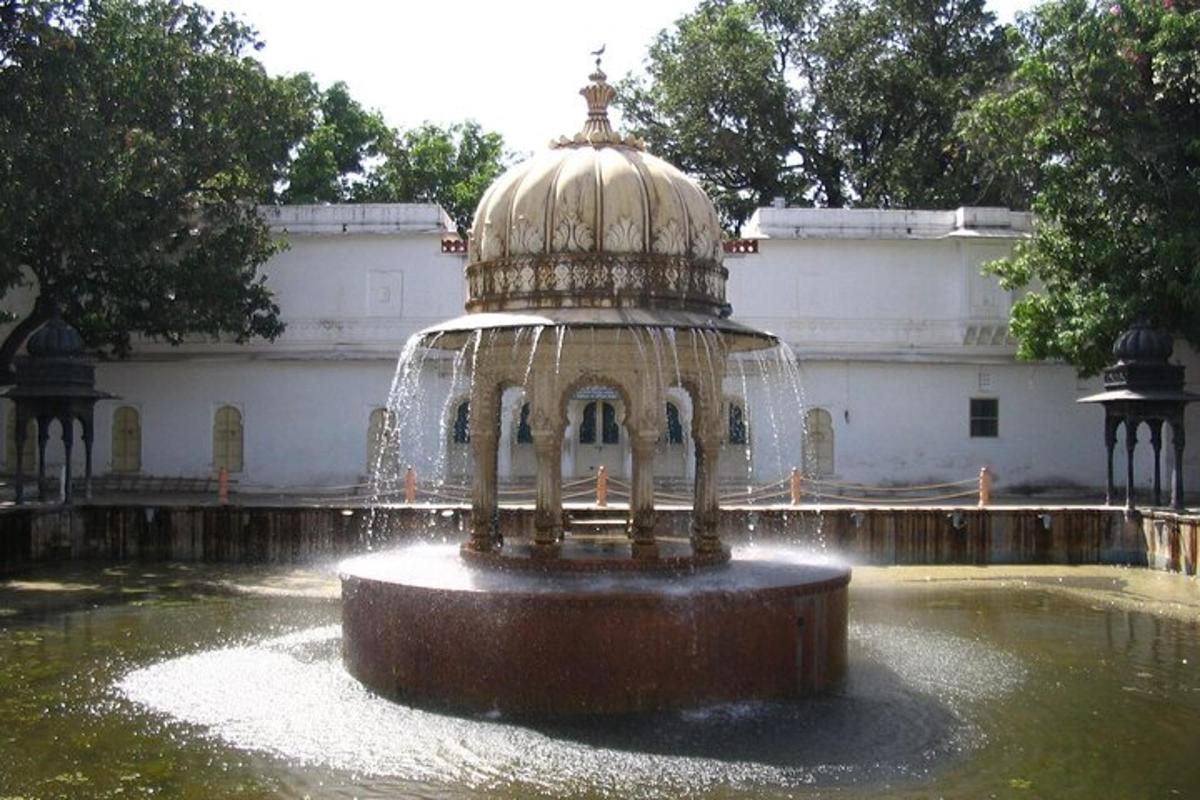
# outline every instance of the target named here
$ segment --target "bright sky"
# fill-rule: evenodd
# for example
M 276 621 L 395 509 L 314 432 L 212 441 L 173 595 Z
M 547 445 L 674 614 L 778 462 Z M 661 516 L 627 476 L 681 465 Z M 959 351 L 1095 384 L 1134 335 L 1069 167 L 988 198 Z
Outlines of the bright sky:
M 539 150 L 552 138 L 578 131 L 586 114 L 584 100 L 576 94 L 594 65 L 588 53 L 605 44 L 603 67 L 612 82 L 639 67 L 653 35 L 696 6 L 696 0 L 603 0 L 589 4 L 550 0 L 398 0 L 201 0 L 215 10 L 235 12 L 259 31 L 267 46 L 258 56 L 272 74 L 311 72 L 323 87 L 342 79 L 362 105 L 381 111 L 390 125 L 407 128 L 428 120 L 442 125 L 473 117 L 487 130 L 500 131 L 510 149 L 519 152 Z M 1011 20 L 1015 11 L 1030 6 L 1032 0 L 988 0 L 1002 22 Z

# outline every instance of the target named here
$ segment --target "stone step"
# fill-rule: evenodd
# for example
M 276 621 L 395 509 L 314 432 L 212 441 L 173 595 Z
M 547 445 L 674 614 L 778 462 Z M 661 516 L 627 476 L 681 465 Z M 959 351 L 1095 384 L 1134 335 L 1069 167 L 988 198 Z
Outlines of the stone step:
M 584 538 L 595 539 L 610 538 L 616 540 L 623 540 L 627 538 L 628 513 L 623 510 L 615 510 L 608 512 L 602 509 L 589 511 L 587 517 L 573 517 L 567 521 L 565 533 L 573 538 Z

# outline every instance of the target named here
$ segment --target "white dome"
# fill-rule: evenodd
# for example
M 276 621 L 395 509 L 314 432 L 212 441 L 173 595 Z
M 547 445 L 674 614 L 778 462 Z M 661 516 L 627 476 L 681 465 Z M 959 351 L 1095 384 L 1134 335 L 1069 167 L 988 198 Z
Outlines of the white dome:
M 643 151 L 640 141 L 611 132 L 605 109 L 614 92 L 598 71 L 582 92 L 589 100 L 589 119 L 582 132 L 506 172 L 485 193 L 476 211 L 468 251 L 469 312 L 552 307 L 630 307 L 679 308 L 717 314 L 723 306 L 726 272 L 722 265 L 721 229 L 714 206 L 696 182 L 666 162 Z

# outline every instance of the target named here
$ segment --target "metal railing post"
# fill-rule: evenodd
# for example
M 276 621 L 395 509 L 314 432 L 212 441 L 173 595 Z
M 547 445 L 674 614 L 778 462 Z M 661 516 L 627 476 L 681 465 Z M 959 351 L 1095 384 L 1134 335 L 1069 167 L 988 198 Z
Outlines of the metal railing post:
M 600 465 L 597 470 L 595 491 L 596 493 L 596 506 L 602 508 L 607 507 L 608 481 L 607 471 L 605 465 Z
M 410 464 L 406 469 L 404 480 L 404 496 L 406 505 L 414 505 L 416 497 L 416 477 L 414 468 Z

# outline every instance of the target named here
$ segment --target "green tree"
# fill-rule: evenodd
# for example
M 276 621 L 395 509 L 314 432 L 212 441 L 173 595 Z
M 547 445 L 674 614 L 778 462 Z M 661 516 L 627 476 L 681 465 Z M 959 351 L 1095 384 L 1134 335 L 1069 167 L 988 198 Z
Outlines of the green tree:
M 394 134 L 377 111 L 367 111 L 351 97 L 345 82 L 338 82 L 321 92 L 315 85 L 311 87 L 316 113 L 312 130 L 305 135 L 288 169 L 286 189 L 282 192 L 281 201 L 289 203 L 338 203 L 352 200 L 361 182 L 366 179 L 371 160 L 379 156 L 381 148 Z
M 678 21 L 673 29 L 661 31 L 649 48 L 644 76 L 627 78 L 619 83 L 617 101 L 626 125 L 644 139 L 653 151 L 700 179 L 730 228 L 736 228 L 759 206 L 779 195 L 799 202 L 808 186 L 787 158 L 795 148 L 796 96 L 785 79 L 787 64 L 786 39 L 771 40 L 755 5 L 744 3 L 706 3 Z
M 1005 184 L 982 180 L 977 166 L 955 137 L 955 120 L 975 98 L 1006 75 L 1012 67 L 1011 48 L 1004 29 L 985 8 L 984 0 L 842 0 L 821 17 L 809 42 L 795 48 L 797 62 L 802 66 L 804 107 L 812 111 L 809 138 L 824 131 L 827 156 L 842 163 L 846 188 L 855 205 L 870 207 L 934 208 L 995 204 L 1024 206 L 1028 199 Z
M 380 145 L 384 160 L 354 192 L 354 200 L 373 202 L 424 202 L 440 204 L 454 221 L 460 233 L 465 235 L 482 194 L 504 169 L 508 160 L 501 135 L 493 132 L 485 132 L 474 120 L 442 127 L 427 123 L 417 128 L 397 133 Z
M 657 37 L 649 49 L 644 76 L 623 80 L 619 101 L 625 120 L 658 151 L 702 179 L 731 225 L 774 196 L 825 206 L 940 207 L 992 202 L 1021 203 L 1025 198 L 1005 185 L 980 181 L 969 152 L 954 137 L 956 116 L 982 91 L 1009 71 L 1012 51 L 1005 30 L 984 7 L 983 0 L 844 0 L 830 5 L 813 0 L 708 0 Z
M 0 345 L 0 375 L 11 377 L 11 362 L 21 344 L 56 304 L 92 346 L 126 354 L 134 332 L 175 343 L 190 334 L 225 335 L 241 342 L 253 336 L 275 337 L 282 329 L 272 297 L 256 268 L 277 249 L 253 204 L 281 178 L 292 150 L 311 122 L 306 79 L 271 79 L 250 55 L 260 45 L 251 29 L 234 20 L 177 0 L 49 2 L 2 0 L 0 47 L 0 292 L 31 279 L 38 301 Z
M 1122 0 L 1118 3 L 1083 0 L 1050 0 L 1022 19 L 1024 39 L 1018 66 L 1004 88 L 981 98 L 963 124 L 964 138 L 986 157 L 994 170 L 1027 180 L 1037 190 L 1032 205 L 1037 221 L 1033 237 L 1016 246 L 1013 256 L 993 265 L 1006 287 L 1029 289 L 1013 307 L 1011 327 L 1023 358 L 1064 360 L 1091 374 L 1111 360 L 1110 345 L 1123 328 L 1140 315 L 1200 346 L 1200 13 L 1194 0 Z

